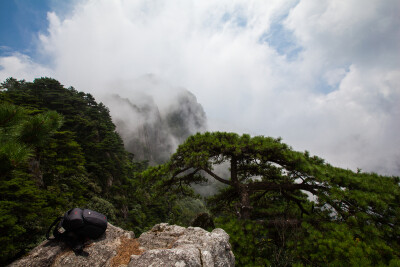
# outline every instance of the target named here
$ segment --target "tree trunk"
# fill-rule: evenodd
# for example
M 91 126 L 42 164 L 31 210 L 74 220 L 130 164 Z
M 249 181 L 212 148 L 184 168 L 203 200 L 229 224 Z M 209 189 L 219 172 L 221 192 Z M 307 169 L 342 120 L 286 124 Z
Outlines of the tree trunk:
M 29 160 L 29 169 L 32 175 L 34 176 L 36 184 L 39 187 L 44 187 L 43 176 L 43 175 L 40 169 L 40 159 L 36 158 L 33 158 Z
M 252 207 L 250 203 L 250 200 L 249 191 L 247 187 L 247 185 L 241 184 L 239 184 L 238 189 L 239 189 L 240 201 L 240 218 L 244 220 L 246 220 L 250 219 L 250 218 Z
M 250 218 L 252 207 L 250 203 L 249 189 L 248 189 L 247 185 L 240 183 L 237 176 L 237 158 L 234 156 L 232 156 L 231 161 L 231 182 L 232 180 L 234 186 L 240 197 L 240 201 L 239 212 L 240 219 L 246 220 Z

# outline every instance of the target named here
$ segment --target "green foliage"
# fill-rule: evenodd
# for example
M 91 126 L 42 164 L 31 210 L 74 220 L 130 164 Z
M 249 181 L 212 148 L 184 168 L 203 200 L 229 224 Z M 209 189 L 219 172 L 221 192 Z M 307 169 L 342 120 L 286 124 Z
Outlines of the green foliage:
M 74 88 L 65 89 L 58 81 L 50 78 L 40 78 L 31 83 L 9 79 L 1 86 L 8 89 L 3 94 L 7 95 L 3 98 L 9 99 L 15 104 L 27 107 L 32 110 L 52 110 L 64 116 L 64 123 L 61 130 L 70 132 L 73 135 L 71 140 L 75 141 L 79 145 L 84 157 L 84 167 L 93 178 L 103 188 L 107 190 L 112 180 L 119 182 L 125 180 L 127 175 L 126 173 L 130 160 L 129 155 L 124 150 L 122 141 L 115 131 L 115 126 L 112 122 L 107 108 L 102 104 L 97 104 L 92 95 L 76 91 Z M 24 127 L 28 130 L 43 122 L 47 118 L 37 118 L 39 119 Z M 36 130 L 36 135 L 42 134 Z M 28 138 L 35 138 L 33 135 Z
M 2 251 L 0 259 L 0 263 L 6 262 L 11 258 L 32 247 L 32 242 L 39 239 L 48 222 L 49 214 L 48 202 L 55 201 L 55 196 L 48 193 L 38 188 L 34 180 L 28 169 L 28 161 L 31 161 L 35 151 L 40 145 L 44 145 L 49 138 L 61 125 L 61 118 L 58 114 L 51 112 L 29 116 L 27 110 L 7 103 L 0 103 L 0 137 L 1 141 L 0 150 L 0 163 L 1 167 L 0 182 L 0 232 L 2 233 L 0 237 L 0 250 Z
M 268 230 L 264 227 L 262 223 L 258 223 L 250 220 L 246 221 L 241 221 L 234 218 L 224 217 L 220 217 L 215 221 L 217 227 L 225 230 L 230 235 L 230 243 L 235 256 L 237 266 L 269 266 L 271 263 L 268 257 L 269 253 L 273 246 L 272 240 L 269 236 Z
M 394 251 L 382 240 L 376 239 L 371 241 L 360 237 L 355 232 L 349 225 L 343 223 L 331 222 L 326 222 L 315 226 L 308 223 L 303 223 L 302 227 L 305 233 L 304 239 L 298 241 L 296 250 L 299 258 L 312 265 L 316 265 L 347 266 L 370 266 L 385 265 L 389 263 L 393 258 Z
M 140 164 L 133 164 L 131 155 L 124 150 L 122 140 L 116 132 L 107 108 L 102 104 L 97 104 L 92 95 L 79 92 L 72 88 L 66 89 L 56 80 L 49 78 L 36 79 L 33 83 L 8 78 L 1 87 L 7 89 L 0 92 L 0 146 L 1 194 L 2 207 L 0 219 L 1 244 L 2 254 L 1 263 L 7 262 L 32 248 L 41 239 L 54 218 L 73 207 L 90 207 L 107 215 L 110 220 L 118 225 L 130 225 L 128 213 L 141 201 L 141 196 L 135 196 L 136 183 L 134 173 Z M 138 209 L 138 216 L 143 217 L 143 212 Z M 148 224 L 143 223 L 138 228 Z
M 26 118 L 26 114 L 23 109 L 15 106 L 8 103 L 2 103 L 0 106 L 0 153 L 2 160 L 2 165 L 5 169 L 5 166 L 16 165 L 26 162 L 29 157 L 32 156 L 32 149 L 28 145 L 21 142 L 19 140 L 21 136 L 21 127 L 22 123 L 26 123 L 25 116 Z M 2 170 L 6 172 L 6 169 Z
M 47 111 L 47 112 L 35 115 L 24 121 L 20 126 L 20 131 L 18 139 L 22 143 L 29 144 L 38 147 L 42 146 L 47 143 L 47 138 L 54 134 L 56 130 L 60 128 L 62 124 L 62 117 L 57 112 L 53 111 Z
M 171 210 L 169 221 L 171 223 L 183 226 L 189 226 L 196 216 L 201 213 L 208 212 L 208 211 L 203 202 L 199 199 L 194 198 L 190 197 L 186 197 L 184 198 L 175 200 Z
M 157 178 L 159 187 L 189 192 L 190 185 L 214 179 L 225 185 L 218 193 L 208 200 L 208 206 L 216 216 L 232 218 L 237 217 L 236 221 L 224 222 L 222 227 L 231 233 L 238 261 L 242 264 L 259 265 L 258 258 L 267 259 L 270 264 L 283 266 L 295 264 L 328 265 L 385 265 L 398 259 L 400 229 L 398 223 L 400 216 L 398 205 L 400 196 L 399 178 L 351 171 L 333 167 L 316 156 L 311 157 L 307 151 L 303 153 L 295 151 L 279 139 L 260 136 L 238 135 L 234 133 L 215 132 L 194 135 L 188 138 L 166 164 L 148 170 L 147 174 Z M 260 246 L 252 247 L 265 235 L 259 231 L 252 232 L 249 236 L 242 234 L 248 222 L 259 223 L 272 241 L 260 255 Z M 315 201 L 310 200 L 309 195 L 312 195 Z M 220 171 L 225 167 L 225 172 Z

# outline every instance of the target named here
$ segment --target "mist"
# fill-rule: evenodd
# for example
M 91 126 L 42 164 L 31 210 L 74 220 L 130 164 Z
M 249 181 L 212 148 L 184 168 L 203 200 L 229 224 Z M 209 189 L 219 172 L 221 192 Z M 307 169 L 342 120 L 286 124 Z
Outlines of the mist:
M 68 9 L 55 8 L 48 13 L 48 27 L 35 35 L 36 52 L 29 56 L 19 51 L 0 57 L 0 80 L 10 77 L 31 80 L 36 77 L 48 76 L 56 78 L 66 86 L 73 86 L 78 90 L 88 92 L 110 107 L 110 112 L 124 140 L 135 134 L 141 136 L 146 128 L 158 129 L 157 121 L 164 127 L 157 134 L 160 143 L 168 144 L 160 148 L 159 153 L 170 152 L 181 142 L 166 125 L 168 115 L 180 105 L 181 92 L 190 92 L 196 110 L 188 111 L 186 118 L 204 118 L 205 124 L 189 126 L 188 133 L 205 130 L 222 131 L 279 137 L 296 150 L 307 150 L 336 166 L 389 175 L 400 175 L 400 74 L 400 7 L 396 0 L 382 1 L 378 0 L 320 1 L 301 0 L 245 1 L 130 1 L 82 1 L 73 2 Z M 147 106 L 151 111 L 141 116 Z
M 134 160 L 141 161 L 147 160 L 151 165 L 160 164 L 166 162 L 175 151 L 179 145 L 183 143 L 189 136 L 199 132 L 203 132 L 207 130 L 207 122 L 206 115 L 202 106 L 198 103 L 196 98 L 191 92 L 184 88 L 174 87 L 163 81 L 153 75 L 144 75 L 144 76 L 125 82 L 117 81 L 109 85 L 110 91 L 116 91 L 119 93 L 101 95 L 102 102 L 110 109 L 110 114 L 118 132 L 123 140 L 126 149 L 130 152 L 134 154 Z M 117 91 L 112 89 L 117 87 Z

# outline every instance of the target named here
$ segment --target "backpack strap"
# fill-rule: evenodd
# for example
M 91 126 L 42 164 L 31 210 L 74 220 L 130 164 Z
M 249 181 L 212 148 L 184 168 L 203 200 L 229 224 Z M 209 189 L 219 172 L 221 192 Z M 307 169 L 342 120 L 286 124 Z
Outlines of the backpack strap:
M 76 233 L 67 231 L 67 232 L 63 234 L 62 239 L 75 253 L 77 255 L 86 256 L 90 255 L 87 252 L 83 251 L 84 246 L 85 242 L 85 238 L 76 234 Z
M 51 225 L 48 230 L 46 234 L 46 239 L 49 240 L 56 240 L 65 242 L 75 253 L 76 255 L 87 256 L 88 256 L 88 253 L 84 252 L 83 249 L 85 241 L 84 238 L 80 237 L 76 234 L 74 232 L 65 230 L 62 234 L 58 231 L 62 224 L 63 216 L 56 218 L 55 220 Z M 50 234 L 51 230 L 54 226 L 53 235 L 55 237 L 50 237 Z
M 46 233 L 46 238 L 47 240 L 51 240 L 60 239 L 61 235 L 62 235 L 58 230 L 61 223 L 59 223 L 63 218 L 62 216 L 60 217 L 58 217 L 51 225 Z M 53 238 L 50 238 L 50 233 L 51 229 L 57 224 L 58 223 L 58 224 L 55 228 L 53 232 Z

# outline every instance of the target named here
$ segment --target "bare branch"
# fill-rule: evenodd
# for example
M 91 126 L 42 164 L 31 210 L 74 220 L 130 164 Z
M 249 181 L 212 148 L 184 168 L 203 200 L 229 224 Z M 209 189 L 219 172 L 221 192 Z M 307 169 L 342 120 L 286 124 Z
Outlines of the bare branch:
M 302 205 L 302 201 L 291 195 L 284 192 L 282 192 L 282 195 L 296 203 L 298 207 L 299 207 L 303 214 L 304 213 L 306 214 L 309 215 L 309 212 L 306 210 L 305 209 Z
M 180 174 L 192 168 L 193 167 L 187 167 L 185 168 L 176 170 L 173 174 L 172 176 L 175 177 Z
M 217 175 L 207 168 L 202 168 L 203 170 L 215 179 L 220 182 L 228 185 L 232 185 L 232 182 L 231 182 L 227 180 L 223 179 Z
M 255 182 L 257 183 L 252 183 L 248 185 L 250 191 L 281 191 L 283 190 L 288 191 L 303 190 L 308 191 L 312 193 L 316 193 L 315 189 L 320 189 L 325 190 L 326 188 L 322 186 L 317 185 L 303 184 L 294 184 L 288 183 L 280 184 L 268 182 Z

